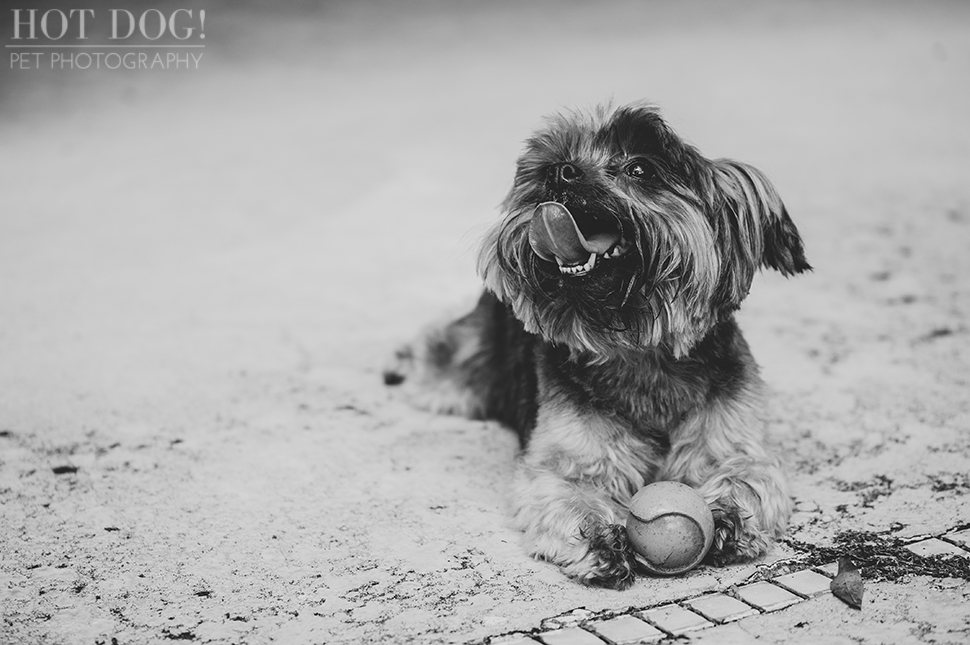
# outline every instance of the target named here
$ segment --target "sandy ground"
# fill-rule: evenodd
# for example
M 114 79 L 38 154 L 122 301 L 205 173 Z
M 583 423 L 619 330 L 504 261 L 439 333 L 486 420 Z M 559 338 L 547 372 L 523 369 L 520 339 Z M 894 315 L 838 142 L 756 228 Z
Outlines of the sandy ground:
M 507 189 L 519 144 L 542 115 L 564 106 L 649 98 L 663 105 L 672 124 L 710 156 L 732 156 L 759 166 L 773 179 L 803 234 L 815 273 L 789 281 L 772 274 L 759 277 L 740 319 L 772 390 L 772 438 L 791 461 L 798 506 L 791 537 L 827 545 L 843 530 L 867 530 L 905 537 L 970 523 L 970 5 L 964 3 L 716 3 L 682 3 L 348 3 L 271 12 L 255 5 L 209 6 L 205 57 L 199 70 L 122 72 L 9 70 L 0 75 L 0 643 L 267 643 L 462 642 L 537 625 L 542 618 L 570 610 L 643 606 L 744 580 L 755 565 L 699 570 L 679 580 L 644 579 L 624 593 L 584 588 L 525 556 L 506 520 L 505 489 L 516 449 L 512 435 L 494 424 L 427 416 L 390 397 L 379 381 L 387 352 L 428 321 L 473 301 L 479 287 L 473 265 L 477 240 Z M 963 643 L 970 641 L 970 588 L 966 581 L 916 576 L 870 586 L 862 613 L 834 604 L 808 604 L 746 623 L 747 633 L 768 642 Z

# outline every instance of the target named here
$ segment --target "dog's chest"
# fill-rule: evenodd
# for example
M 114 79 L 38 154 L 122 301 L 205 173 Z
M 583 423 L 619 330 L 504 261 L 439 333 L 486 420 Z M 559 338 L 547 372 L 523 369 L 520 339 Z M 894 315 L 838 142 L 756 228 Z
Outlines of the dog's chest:
M 545 357 L 543 368 L 546 376 L 545 381 L 551 392 L 568 397 L 572 404 L 591 413 L 612 418 L 626 426 L 634 433 L 647 435 L 656 439 L 665 436 L 691 412 L 708 400 L 711 388 L 701 373 L 690 370 L 672 370 L 652 356 L 646 355 L 633 360 L 613 361 L 601 364 L 567 360 L 565 353 L 554 348 Z

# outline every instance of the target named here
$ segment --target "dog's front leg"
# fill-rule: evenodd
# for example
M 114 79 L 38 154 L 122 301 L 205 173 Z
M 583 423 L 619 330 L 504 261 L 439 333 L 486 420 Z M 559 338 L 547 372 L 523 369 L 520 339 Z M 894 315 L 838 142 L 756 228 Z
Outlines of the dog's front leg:
M 713 545 L 707 557 L 709 562 L 719 566 L 756 559 L 765 555 L 774 541 L 783 534 L 792 510 L 792 503 L 786 478 L 782 469 L 776 461 L 767 456 L 739 455 L 723 460 L 717 468 L 698 488 L 698 492 L 710 503 L 715 521 L 715 535 Z
M 532 556 L 558 564 L 565 574 L 585 584 L 620 589 L 630 586 L 635 578 L 635 559 L 619 517 L 605 494 L 587 483 L 569 480 L 548 465 L 531 465 L 523 462 L 519 466 L 514 497 L 515 512 L 514 520 L 518 527 L 524 531 L 527 549 Z
M 561 404 L 540 408 L 538 423 L 528 450 L 519 461 L 513 493 L 514 522 L 525 534 L 526 546 L 532 556 L 558 564 L 567 575 L 585 584 L 618 589 L 629 587 L 635 579 L 636 559 L 625 532 L 626 505 L 632 494 L 644 484 L 644 478 L 636 458 L 653 452 L 641 446 L 620 445 L 629 442 L 635 442 L 628 432 L 619 430 L 608 420 L 591 415 L 581 415 Z
M 713 403 L 685 421 L 672 438 L 671 450 L 661 478 L 681 481 L 695 487 L 711 507 L 715 521 L 714 542 L 707 559 L 713 564 L 722 565 L 751 560 L 765 555 L 773 542 L 785 529 L 793 507 L 786 476 L 777 458 L 768 452 L 763 444 L 764 423 L 757 411 L 760 407 L 754 397 L 741 396 L 736 399 Z

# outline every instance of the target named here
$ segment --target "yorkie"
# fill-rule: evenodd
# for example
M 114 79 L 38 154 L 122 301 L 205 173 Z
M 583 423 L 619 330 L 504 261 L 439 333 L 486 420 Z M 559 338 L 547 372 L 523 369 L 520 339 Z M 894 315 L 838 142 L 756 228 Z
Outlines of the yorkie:
M 434 411 L 502 421 L 517 431 L 523 449 L 512 485 L 513 523 L 523 531 L 529 554 L 559 565 L 566 574 L 586 584 L 622 589 L 630 585 L 641 570 L 623 528 L 631 495 L 650 482 L 669 479 L 691 485 L 708 503 L 715 517 L 715 538 L 706 562 L 721 565 L 761 557 L 785 529 L 792 507 L 785 472 L 764 444 L 763 381 L 733 315 L 748 293 L 756 270 L 767 266 L 787 276 L 810 270 L 800 236 L 777 193 L 760 170 L 729 159 L 711 160 L 677 136 L 650 104 L 554 115 L 526 142 L 504 209 L 505 217 L 486 235 L 478 263 L 486 290 L 471 313 L 427 332 L 400 351 L 383 377 L 389 386 L 404 383 L 418 403 Z

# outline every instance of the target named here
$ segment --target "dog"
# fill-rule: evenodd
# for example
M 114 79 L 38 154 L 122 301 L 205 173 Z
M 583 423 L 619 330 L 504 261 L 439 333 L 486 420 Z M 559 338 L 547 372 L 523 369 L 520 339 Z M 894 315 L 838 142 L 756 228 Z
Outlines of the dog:
M 709 504 L 715 520 L 715 537 L 704 563 L 718 566 L 760 558 L 784 531 L 793 508 L 784 468 L 764 444 L 763 381 L 733 315 L 748 293 L 756 270 L 770 268 L 789 276 L 810 270 L 799 233 L 773 186 L 757 168 L 729 159 L 710 160 L 672 131 L 655 105 L 641 103 L 554 114 L 525 144 L 500 220 L 485 236 L 477 264 L 486 289 L 471 313 L 430 329 L 398 352 L 383 377 L 386 385 L 405 385 L 416 402 L 435 412 L 498 420 L 517 431 L 522 449 L 512 484 L 512 516 L 531 556 L 557 564 L 566 575 L 588 585 L 625 589 L 644 571 L 623 529 L 631 496 L 652 481 L 671 480 L 691 485 Z

